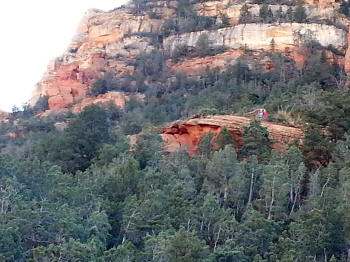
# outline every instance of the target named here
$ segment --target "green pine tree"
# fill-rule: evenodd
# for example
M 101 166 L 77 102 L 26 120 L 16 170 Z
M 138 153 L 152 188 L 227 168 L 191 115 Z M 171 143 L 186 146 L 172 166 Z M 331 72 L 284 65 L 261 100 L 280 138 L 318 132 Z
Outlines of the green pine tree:
M 302 1 L 300 0 L 299 0 L 296 8 L 294 11 L 294 18 L 296 22 L 300 23 L 305 22 L 307 17 L 306 10 L 304 6 Z
M 253 120 L 248 127 L 244 127 L 243 140 L 243 147 L 239 150 L 239 154 L 240 158 L 246 158 L 256 154 L 259 160 L 266 160 L 270 156 L 271 152 L 271 141 L 269 138 L 269 134 L 268 130 L 264 127 L 262 127 L 260 121 Z

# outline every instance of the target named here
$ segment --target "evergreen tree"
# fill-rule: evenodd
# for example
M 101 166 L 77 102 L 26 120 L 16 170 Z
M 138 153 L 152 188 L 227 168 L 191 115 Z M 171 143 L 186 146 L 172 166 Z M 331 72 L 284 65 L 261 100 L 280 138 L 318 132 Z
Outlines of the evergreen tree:
M 93 85 L 92 89 L 89 92 L 90 95 L 93 96 L 97 96 L 101 94 L 105 94 L 108 91 L 107 80 L 103 79 L 98 79 Z
M 196 42 L 197 53 L 202 57 L 209 55 L 210 55 L 211 48 L 210 50 L 210 44 L 209 39 L 207 34 L 201 34 L 198 39 L 197 44 Z
M 269 6 L 268 13 L 268 22 L 272 22 L 274 20 L 274 16 L 271 8 Z
M 162 232 L 156 236 L 151 237 L 150 236 L 146 242 L 146 250 L 151 260 L 157 262 L 165 261 L 174 262 L 201 262 L 206 260 L 208 255 L 208 250 L 204 243 L 198 239 L 198 238 L 194 233 L 186 231 L 183 228 L 173 234 L 166 232 Z
M 202 138 L 198 146 L 198 150 L 200 154 L 208 157 L 211 153 L 213 150 L 213 146 L 212 141 L 214 134 L 211 132 L 209 132 L 205 134 L 202 134 Z
M 270 43 L 270 47 L 272 52 L 276 51 L 275 50 L 275 41 L 273 37 Z
M 261 187 L 260 194 L 263 198 L 265 210 L 268 219 L 277 218 L 283 218 L 287 210 L 287 200 L 286 196 L 288 193 L 290 186 L 288 182 L 288 167 L 279 163 L 274 165 L 269 165 L 265 166 L 264 171 L 262 175 L 263 182 Z
M 271 142 L 269 138 L 269 134 L 268 130 L 264 127 L 262 127 L 260 121 L 253 120 L 248 127 L 244 127 L 243 140 L 244 143 L 242 147 L 239 151 L 239 156 L 242 158 L 251 156 L 255 155 L 261 160 L 266 160 L 270 156 L 271 150 Z
M 294 13 L 292 7 L 289 7 L 287 10 L 286 14 L 286 18 L 288 22 L 293 22 L 294 18 Z
M 267 20 L 269 16 L 269 9 L 268 5 L 264 3 L 261 7 L 259 11 L 259 16 L 262 20 L 263 22 L 267 22 Z
M 226 202 L 231 201 L 235 204 L 233 205 L 238 206 L 244 192 L 242 184 L 244 183 L 244 177 L 240 166 L 238 163 L 235 151 L 232 146 L 226 146 L 225 148 L 218 151 L 214 152 L 213 156 L 211 160 L 207 166 L 207 173 L 206 178 L 208 182 L 208 186 L 212 188 L 212 192 L 217 194 L 218 196 L 222 196 L 224 203 L 228 203 Z M 239 208 L 237 207 L 237 211 Z
M 219 136 L 216 140 L 215 142 L 221 147 L 219 148 L 223 148 L 227 145 L 235 145 L 235 142 L 233 137 L 230 131 L 227 130 L 226 126 L 224 126 L 221 131 Z
M 280 23 L 285 17 L 285 15 L 282 9 L 282 7 L 278 7 L 280 8 L 276 11 L 276 13 L 275 17 L 277 18 L 277 22 Z
M 244 4 L 241 9 L 240 12 L 239 23 L 246 23 L 250 22 L 251 18 L 251 11 L 250 13 L 249 8 L 247 4 Z
M 296 22 L 301 23 L 306 21 L 307 16 L 305 7 L 303 6 L 303 2 L 299 0 L 297 6 L 294 11 L 294 18 Z
M 321 167 L 319 166 L 325 165 L 329 162 L 331 158 L 332 146 L 328 139 L 326 138 L 316 126 L 310 125 L 307 129 L 302 150 L 306 161 L 307 167 L 312 168 Z

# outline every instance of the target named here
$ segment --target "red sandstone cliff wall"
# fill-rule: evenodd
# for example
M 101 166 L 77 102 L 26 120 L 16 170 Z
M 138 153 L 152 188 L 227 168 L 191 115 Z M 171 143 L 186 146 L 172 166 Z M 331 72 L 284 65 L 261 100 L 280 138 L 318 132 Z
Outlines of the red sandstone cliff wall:
M 86 97 L 86 93 L 97 79 L 104 76 L 107 71 L 117 76 L 134 73 L 134 60 L 139 54 L 150 51 L 155 48 L 153 40 L 144 33 L 159 34 L 161 28 L 166 19 L 174 16 L 174 7 L 177 1 L 159 1 L 153 5 L 162 19 L 150 19 L 147 13 L 135 13 L 130 6 L 107 12 L 96 10 L 90 10 L 83 19 L 66 53 L 51 62 L 46 73 L 35 89 L 30 104 L 34 104 L 40 96 L 48 96 L 49 109 L 61 109 L 73 104 L 77 104 Z M 347 49 L 346 33 L 342 28 L 314 23 L 300 24 L 296 23 L 286 24 L 256 24 L 238 25 L 231 23 L 232 28 L 224 28 L 208 32 L 214 45 L 219 45 L 223 43 L 229 48 L 227 52 L 211 57 L 184 59 L 178 63 L 168 62 L 169 70 L 175 72 L 182 71 L 194 75 L 208 68 L 211 69 L 215 67 L 224 68 L 229 64 L 234 63 L 243 53 L 242 49 L 246 46 L 251 50 L 252 55 L 247 62 L 257 62 L 264 68 L 268 70 L 274 67 L 271 59 L 263 55 L 264 51 L 270 51 L 270 43 L 273 38 L 276 43 L 273 51 L 281 53 L 293 59 L 299 67 L 303 66 L 308 52 L 300 47 L 300 41 L 294 38 L 298 35 L 307 35 L 310 30 L 316 39 L 322 44 L 327 45 L 331 43 L 336 47 L 343 51 Z M 236 9 L 240 11 L 241 3 L 227 0 L 223 1 L 208 1 L 197 5 L 196 9 L 199 14 L 213 16 L 217 16 L 225 12 L 234 19 Z M 328 19 L 329 7 L 336 13 L 339 5 L 332 0 L 317 1 L 307 0 L 308 15 L 320 19 Z M 163 40 L 164 48 L 182 42 L 192 46 L 196 44 L 196 40 L 202 32 L 193 33 L 176 36 L 171 36 Z M 350 51 L 347 51 L 345 58 L 328 52 L 327 56 L 330 62 L 345 65 L 345 71 L 350 72 Z M 338 14 L 336 19 L 342 19 L 341 25 L 347 25 L 349 20 Z M 258 10 L 259 5 L 251 7 Z M 280 8 L 277 4 L 272 8 Z

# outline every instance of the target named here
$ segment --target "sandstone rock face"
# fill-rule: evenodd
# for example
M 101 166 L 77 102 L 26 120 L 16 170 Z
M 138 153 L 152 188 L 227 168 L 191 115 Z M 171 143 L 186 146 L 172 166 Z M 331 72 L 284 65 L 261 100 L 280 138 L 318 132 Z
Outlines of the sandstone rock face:
M 244 127 L 250 124 L 251 119 L 245 117 L 241 117 L 228 115 L 219 115 L 215 116 L 211 116 L 191 119 L 187 121 L 176 123 L 162 129 L 162 133 L 161 135 L 164 142 L 164 150 L 168 152 L 173 152 L 177 150 L 181 147 L 187 147 L 190 154 L 198 154 L 197 148 L 203 134 L 210 132 L 214 133 L 214 138 L 218 137 L 221 131 L 224 126 L 231 132 L 238 147 L 242 147 L 243 143 L 242 133 Z M 270 139 L 274 142 L 273 147 L 277 150 L 283 150 L 286 146 L 295 141 L 300 144 L 301 144 L 304 137 L 304 133 L 301 127 L 284 125 L 265 121 L 262 121 L 262 126 L 266 127 L 270 133 Z
M 235 65 L 242 58 L 251 68 L 257 64 L 261 66 L 261 68 L 267 71 L 274 69 L 274 64 L 270 56 L 264 51 L 255 50 L 251 50 L 247 52 L 241 49 L 232 49 L 214 56 L 200 57 L 185 59 L 183 59 L 176 63 L 168 61 L 167 65 L 172 71 L 177 72 L 184 72 L 188 75 L 193 76 L 198 76 L 210 70 L 218 68 L 219 69 L 226 69 L 230 65 Z M 285 52 L 284 55 L 294 60 L 299 59 L 300 68 L 304 63 L 307 58 L 306 55 L 299 54 L 295 51 L 291 52 Z
M 304 0 L 303 2 L 307 4 L 312 4 L 317 5 L 321 7 L 326 7 L 332 5 L 339 5 L 339 1 L 335 0 Z
M 334 26 L 317 24 L 287 23 L 283 23 L 281 24 L 242 24 L 232 27 L 209 31 L 209 30 L 197 32 L 193 32 L 169 37 L 165 39 L 164 44 L 165 48 L 171 51 L 173 51 L 177 45 L 184 45 L 192 47 L 195 47 L 200 35 L 207 34 L 207 35 L 212 46 L 224 46 L 235 49 L 242 48 L 271 50 L 271 41 L 274 40 L 276 49 L 282 49 L 299 46 L 306 42 L 313 40 L 319 42 L 322 46 L 327 47 L 331 45 L 340 50 L 345 50 L 347 45 L 347 34 L 345 31 Z
M 0 111 L 0 123 L 3 123 L 8 122 L 10 115 L 10 114 L 1 110 Z
M 215 17 L 219 17 L 224 14 L 232 26 L 238 24 L 241 13 L 241 9 L 244 3 L 232 3 L 229 1 L 207 1 L 202 3 L 198 3 L 196 6 L 197 13 L 201 15 Z M 306 0 L 304 6 L 306 10 L 307 16 L 310 19 L 331 20 L 335 19 L 342 24 L 343 24 L 341 20 L 336 16 L 336 12 L 339 8 L 339 4 L 332 0 L 330 1 L 317 2 L 313 0 Z M 259 13 L 261 5 L 248 3 L 247 5 L 249 9 L 250 14 L 254 17 L 259 17 Z M 285 14 L 290 6 L 284 5 L 275 5 L 268 5 L 274 15 L 281 9 Z M 297 7 L 291 7 L 295 9 Z
M 251 50 L 245 51 L 241 49 L 232 49 L 225 52 L 212 56 L 183 59 L 176 63 L 169 60 L 167 65 L 173 72 L 183 72 L 190 76 L 199 76 L 208 71 L 216 68 L 224 70 L 230 65 L 235 65 L 238 61 L 243 59 L 251 69 L 256 65 L 260 65 L 263 70 L 267 71 L 275 69 L 274 61 L 269 53 L 263 50 Z M 302 70 L 308 58 L 308 50 L 304 48 L 296 47 L 294 48 L 287 48 L 284 50 L 274 50 L 275 53 L 280 53 L 294 61 L 297 68 Z M 330 64 L 344 67 L 344 57 L 335 54 L 327 50 L 324 53 L 326 59 Z M 289 65 L 287 62 L 284 69 L 287 70 Z
M 195 5 L 198 14 L 215 17 L 219 20 L 222 13 L 228 17 L 232 26 L 215 30 L 195 32 L 172 36 L 163 39 L 159 36 L 163 23 L 169 18 L 174 17 L 177 1 L 151 1 L 151 9 L 157 12 L 161 19 L 151 19 L 147 12 L 137 12 L 132 9 L 132 4 L 109 12 L 105 12 L 94 9 L 88 11 L 82 20 L 72 41 L 65 53 L 50 63 L 46 73 L 35 89 L 30 103 L 34 105 L 40 96 L 48 96 L 49 110 L 59 110 L 78 103 L 86 98 L 86 94 L 96 80 L 104 76 L 106 72 L 110 72 L 117 77 L 135 73 L 135 58 L 142 53 L 151 51 L 156 48 L 172 51 L 178 45 L 183 44 L 191 47 L 195 46 L 200 35 L 206 32 L 212 46 L 224 46 L 228 48 L 227 52 L 210 57 L 188 59 L 176 64 L 168 61 L 169 68 L 175 72 L 182 71 L 194 76 L 207 68 L 211 69 L 217 67 L 224 68 L 228 65 L 234 63 L 243 54 L 243 50 L 249 49 L 255 57 L 249 62 L 258 62 L 265 70 L 273 69 L 273 64 L 267 56 L 260 55 L 265 51 L 279 52 L 295 60 L 297 66 L 302 67 L 307 57 L 307 51 L 300 47 L 305 43 L 313 40 L 317 41 L 324 47 L 332 46 L 343 52 L 347 50 L 348 40 L 346 31 L 334 26 L 318 24 L 285 23 L 277 24 L 243 24 L 237 25 L 242 4 L 237 1 L 226 0 L 201 2 Z M 340 15 L 334 16 L 339 7 L 339 3 L 334 0 L 305 0 L 308 17 L 323 20 L 335 18 L 336 22 L 342 25 L 348 25 L 348 20 Z M 345 63 L 345 69 L 350 72 L 350 51 L 348 51 L 344 63 L 344 57 L 327 54 L 327 58 L 332 62 L 342 65 Z M 258 15 L 261 6 L 248 3 L 252 15 Z M 271 11 L 276 12 L 281 8 L 285 12 L 288 7 L 283 5 L 270 5 Z M 271 42 L 274 41 L 273 48 Z
M 238 58 L 244 54 L 244 50 L 227 50 L 229 51 L 214 56 L 195 58 L 188 59 L 184 59 L 175 64 L 169 60 L 167 66 L 176 72 L 184 72 L 189 75 L 196 75 L 201 73 L 209 69 L 220 68 L 224 68 L 235 63 Z
M 89 10 L 86 14 L 78 28 L 77 33 L 69 47 L 67 52 L 50 63 L 46 73 L 35 89 L 30 103 L 34 105 L 40 96 L 48 96 L 49 109 L 60 109 L 76 103 L 85 97 L 85 95 L 95 81 L 103 76 L 105 72 L 111 71 L 116 75 L 133 74 L 134 68 L 131 64 L 140 53 L 149 51 L 153 49 L 152 40 L 148 35 L 152 36 L 152 33 L 158 32 L 164 20 L 154 19 L 149 19 L 146 15 L 132 14 L 128 8 L 122 8 L 117 10 L 109 12 L 104 12 L 97 10 Z

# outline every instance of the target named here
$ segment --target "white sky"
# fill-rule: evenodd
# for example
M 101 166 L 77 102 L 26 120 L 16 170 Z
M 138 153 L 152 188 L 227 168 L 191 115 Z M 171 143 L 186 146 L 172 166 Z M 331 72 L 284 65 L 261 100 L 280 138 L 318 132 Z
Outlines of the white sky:
M 74 34 L 78 24 L 85 12 L 90 8 L 97 8 L 107 11 L 128 2 L 125 0 L 32 0 L 4 0 L 0 2 L 1 13 L 0 16 L 0 48 L 1 52 L 0 59 L 0 109 L 10 111 L 13 105 L 20 106 L 30 98 L 35 85 L 41 78 L 49 61 L 64 52 Z

